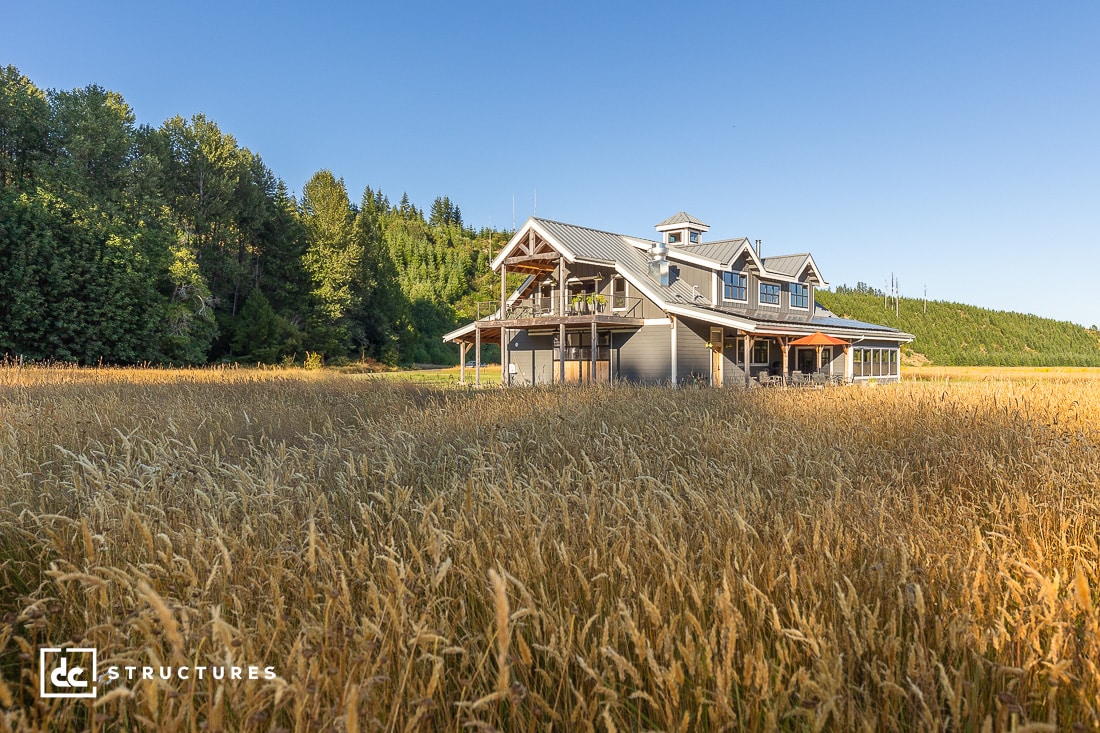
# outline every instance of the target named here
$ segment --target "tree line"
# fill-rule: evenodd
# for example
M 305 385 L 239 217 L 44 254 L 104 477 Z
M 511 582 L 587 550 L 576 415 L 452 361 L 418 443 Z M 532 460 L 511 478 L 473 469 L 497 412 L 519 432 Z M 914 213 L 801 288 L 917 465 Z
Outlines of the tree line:
M 896 314 L 892 298 L 888 307 L 884 306 L 883 292 L 859 282 L 855 287 L 840 285 L 833 291 L 817 291 L 814 296 L 820 304 L 840 316 L 894 327 L 914 335 L 916 339 L 904 349 L 925 356 L 932 364 L 948 366 L 1100 366 L 1100 333 L 1071 322 L 1054 320 L 1028 314 L 994 310 L 957 303 L 900 297 Z
M 325 169 L 310 177 L 297 200 L 259 157 L 205 116 L 173 117 L 158 127 L 135 124 L 135 115 L 120 94 L 95 85 L 69 91 L 43 90 L 12 66 L 0 69 L 0 355 L 75 362 L 193 364 L 227 361 L 288 363 L 316 353 L 331 361 L 370 359 L 391 364 L 419 362 L 454 363 L 458 349 L 442 343 L 440 336 L 471 313 L 476 300 L 492 300 L 495 289 L 489 262 L 511 233 L 467 227 L 458 206 L 445 197 L 435 199 L 427 216 L 404 196 L 394 205 L 382 191 L 367 187 L 358 204 L 351 201 L 344 181 Z

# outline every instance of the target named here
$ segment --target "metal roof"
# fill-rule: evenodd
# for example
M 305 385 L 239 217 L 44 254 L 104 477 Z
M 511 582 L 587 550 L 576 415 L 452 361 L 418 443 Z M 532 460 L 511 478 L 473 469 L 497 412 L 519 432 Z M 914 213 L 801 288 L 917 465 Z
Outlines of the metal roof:
M 769 272 L 785 275 L 792 277 L 797 276 L 809 257 L 807 253 L 777 256 L 763 258 L 764 267 Z
M 666 226 L 670 226 L 680 224 L 686 224 L 710 229 L 708 225 L 683 211 L 682 211 L 655 225 L 658 228 Z
M 706 259 L 711 260 L 720 265 L 729 265 L 743 246 L 750 242 L 746 237 L 730 239 L 694 244 L 677 245 L 675 250 L 685 252 Z

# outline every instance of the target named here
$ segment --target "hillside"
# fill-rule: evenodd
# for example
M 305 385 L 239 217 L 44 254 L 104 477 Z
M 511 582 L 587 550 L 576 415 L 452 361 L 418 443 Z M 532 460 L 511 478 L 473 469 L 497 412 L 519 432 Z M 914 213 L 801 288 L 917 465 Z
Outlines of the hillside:
M 920 299 L 900 298 L 896 317 L 892 300 L 889 309 L 884 308 L 882 293 L 865 287 L 851 288 L 840 286 L 836 292 L 818 291 L 815 299 L 822 305 L 840 316 L 891 326 L 915 335 L 915 341 L 906 348 L 911 362 L 923 363 L 921 356 L 937 365 L 1014 366 L 1100 366 L 1100 333 L 1070 322 L 1058 321 L 1027 314 L 986 309 L 952 302 L 928 301 L 927 305 Z

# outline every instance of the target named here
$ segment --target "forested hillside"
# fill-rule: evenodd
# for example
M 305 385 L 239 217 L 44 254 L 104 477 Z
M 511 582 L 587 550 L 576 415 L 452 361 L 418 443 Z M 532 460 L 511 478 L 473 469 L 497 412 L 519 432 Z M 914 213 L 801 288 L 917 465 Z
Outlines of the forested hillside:
M 990 310 L 956 303 L 905 298 L 898 298 L 896 316 L 893 298 L 885 306 L 882 292 L 859 283 L 855 288 L 840 285 L 835 292 L 818 291 L 815 295 L 818 302 L 838 315 L 891 326 L 916 336 L 908 351 L 918 362 L 922 355 L 936 365 L 1043 366 L 1100 366 L 1100 333 L 1070 322 L 1058 321 L 1020 313 Z
M 217 361 L 280 362 L 321 354 L 326 360 L 371 359 L 389 363 L 454 362 L 458 352 L 438 338 L 468 313 L 470 301 L 496 293 L 488 267 L 489 253 L 506 241 L 510 233 L 469 229 L 448 197 L 437 197 L 427 217 L 405 197 L 395 205 L 380 191 L 367 188 L 358 204 L 352 202 L 341 178 L 322 170 L 305 183 L 299 202 L 259 157 L 203 115 L 172 118 L 156 128 L 136 125 L 134 113 L 119 94 L 94 85 L 73 91 L 41 90 L 14 67 L 0 68 L 0 355 L 82 362 L 199 364 Z

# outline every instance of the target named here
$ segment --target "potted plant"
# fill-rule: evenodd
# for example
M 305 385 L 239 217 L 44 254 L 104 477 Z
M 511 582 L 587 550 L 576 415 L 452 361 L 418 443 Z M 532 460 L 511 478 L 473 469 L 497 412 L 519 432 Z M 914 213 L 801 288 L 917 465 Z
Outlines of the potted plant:
M 598 294 L 593 294 L 589 296 L 589 300 L 593 306 L 594 311 L 598 313 L 604 312 L 606 304 L 606 300 L 605 296 Z
M 582 314 L 587 314 L 589 304 L 588 297 L 582 293 L 574 295 L 571 299 L 571 304 L 574 310 L 575 311 Z

